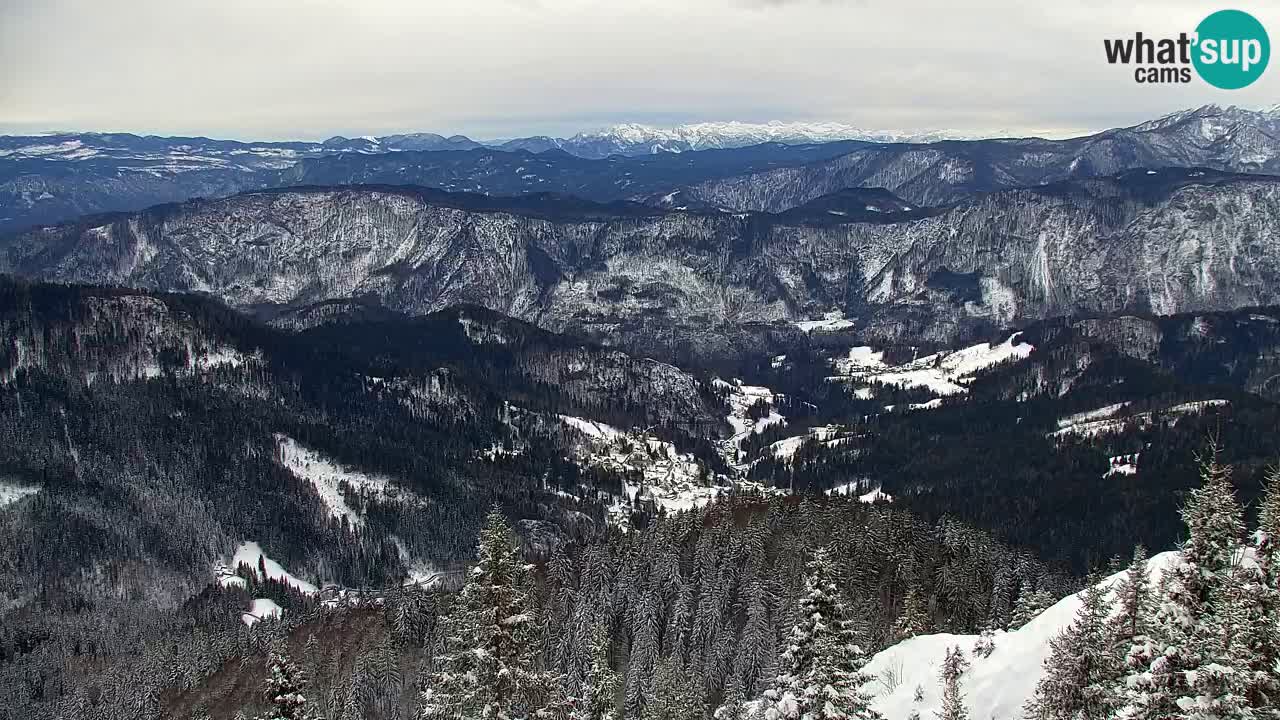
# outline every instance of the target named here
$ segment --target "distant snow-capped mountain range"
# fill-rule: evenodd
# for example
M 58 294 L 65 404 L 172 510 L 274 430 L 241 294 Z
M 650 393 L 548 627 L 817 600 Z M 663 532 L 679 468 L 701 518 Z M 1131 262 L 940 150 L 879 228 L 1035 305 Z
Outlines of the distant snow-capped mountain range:
M 481 142 L 462 135 L 446 136 L 433 133 L 417 133 L 349 138 L 338 135 L 322 142 L 245 142 L 194 137 L 139 136 L 125 133 L 53 133 L 25 136 L 0 136 L 0 161 L 36 160 L 151 159 L 160 154 L 200 165 L 262 167 L 281 167 L 302 158 L 345 152 L 376 153 L 407 151 L 465 150 L 483 148 L 540 152 L 558 149 L 581 158 L 598 159 L 613 155 L 634 156 L 670 152 L 739 148 L 768 142 L 792 145 L 853 140 L 880 143 L 923 143 L 956 139 L 973 139 L 1008 136 L 1009 132 L 969 133 L 951 130 L 870 130 L 835 122 L 772 122 L 754 123 L 731 121 L 695 123 L 664 127 L 627 122 L 566 137 L 534 136 Z
M 173 170 L 211 167 L 282 168 L 302 158 L 345 152 L 373 154 L 404 151 L 466 150 L 484 148 L 538 152 L 560 150 L 586 159 L 600 159 L 611 155 L 634 156 L 662 153 L 736 148 L 767 143 L 794 145 L 852 140 L 880 143 L 925 143 L 943 140 L 1005 136 L 1009 133 L 968 134 L 948 130 L 920 131 L 869 130 L 838 123 L 794 123 L 786 122 L 748 123 L 733 121 L 697 123 L 666 127 L 627 123 L 601 129 L 581 132 L 567 138 L 532 136 L 505 140 L 479 141 L 460 135 L 446 137 L 432 132 L 349 138 L 338 135 L 323 142 L 244 142 L 203 138 L 139 136 L 123 133 L 54 133 L 30 136 L 0 136 L 0 160 L 153 160 L 162 154 L 172 160 Z
M 413 133 L 349 138 L 338 135 L 322 142 L 246 142 L 195 137 L 140 136 L 126 133 L 61 132 L 24 136 L 0 136 L 0 161 L 41 160 L 154 160 L 163 155 L 173 171 L 210 167 L 254 169 L 286 167 L 300 159 L 350 151 L 369 154 L 405 151 L 465 150 L 483 148 L 537 152 L 560 150 L 582 158 L 597 159 L 615 155 L 630 156 L 745 147 L 765 143 L 793 145 L 847 141 L 882 143 L 928 143 L 946 140 L 972 140 L 1025 136 L 1008 130 L 973 132 L 945 129 L 908 130 L 900 129 L 869 129 L 838 122 L 759 122 L 724 121 L 691 123 L 665 127 L 638 123 L 626 123 L 580 132 L 569 137 L 533 136 L 495 140 L 477 140 L 461 135 L 445 136 L 433 133 Z M 1221 114 L 1249 113 L 1280 120 L 1280 104 L 1257 110 L 1211 105 L 1177 112 L 1135 127 L 1146 130 L 1209 109 Z
M 366 184 L 410 185 L 492 195 L 565 194 L 599 202 L 633 200 L 674 208 L 704 207 L 781 212 L 848 188 L 883 187 L 914 206 L 944 205 L 990 190 L 1117 173 L 1135 168 L 1202 167 L 1238 173 L 1280 174 L 1280 106 L 1257 110 L 1209 105 L 1131 126 L 1063 140 L 991 138 L 958 143 L 936 142 L 963 137 L 959 132 L 869 131 L 838 123 L 699 123 L 663 128 L 631 123 L 563 138 L 539 136 L 482 143 L 466 137 L 421 133 L 354 138 L 335 137 L 323 142 L 248 142 L 192 137 L 162 137 L 117 133 L 67 133 L 30 136 L 0 136 L 0 233 L 102 212 L 126 211 L 198 197 L 211 198 L 270 187 Z
M 933 142 L 941 140 L 1004 136 L 1005 132 L 970 134 L 952 130 L 909 131 L 903 130 L 869 130 L 851 125 L 833 122 L 781 122 L 749 123 L 736 121 L 695 123 L 666 127 L 629 123 L 618 124 L 603 129 L 581 132 L 567 139 L 557 141 L 563 150 L 586 157 L 602 157 L 612 153 L 625 155 L 733 148 L 772 142 L 787 144 L 799 144 L 854 140 L 873 142 Z

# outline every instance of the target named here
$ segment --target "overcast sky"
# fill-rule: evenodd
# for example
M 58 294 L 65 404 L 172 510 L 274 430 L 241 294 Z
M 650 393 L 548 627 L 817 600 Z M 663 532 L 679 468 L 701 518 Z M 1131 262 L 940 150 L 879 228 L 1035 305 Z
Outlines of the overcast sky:
M 1280 3 L 1078 0 L 488 0 L 0 0 L 0 133 L 69 129 L 267 139 L 430 131 L 485 139 L 533 134 L 563 135 L 627 120 L 662 125 L 711 120 L 824 120 L 877 128 L 992 130 L 1059 134 L 1131 124 L 1175 109 L 1212 102 L 1257 106 L 1280 103 L 1280 60 L 1247 90 L 1219 91 L 1196 79 L 1190 85 L 1138 86 L 1130 69 L 1105 64 L 1102 38 L 1190 32 L 1206 14 L 1226 6 L 1249 10 L 1280 40 Z

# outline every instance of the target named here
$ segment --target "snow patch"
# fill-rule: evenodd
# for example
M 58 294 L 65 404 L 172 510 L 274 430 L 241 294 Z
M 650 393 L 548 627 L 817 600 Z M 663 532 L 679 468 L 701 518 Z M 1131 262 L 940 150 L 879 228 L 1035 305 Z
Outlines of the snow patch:
M 625 432 L 607 424 L 573 416 L 559 415 L 560 420 L 566 424 L 593 439 L 610 440 L 625 436 Z
M 1048 435 L 1048 437 L 1059 439 L 1071 437 L 1090 438 L 1122 432 L 1127 427 L 1131 425 L 1141 428 L 1150 427 L 1157 418 L 1165 418 L 1175 425 L 1181 416 L 1200 414 L 1210 409 L 1229 405 L 1229 401 L 1224 398 L 1178 404 L 1161 410 L 1138 413 L 1125 417 L 1078 422 L 1064 426 Z M 1116 406 L 1109 406 L 1099 410 L 1108 410 Z M 1122 409 L 1118 408 L 1111 415 Z M 1064 421 L 1060 420 L 1059 425 Z
M 900 365 L 890 367 L 885 365 L 883 352 L 877 353 L 868 347 L 856 347 L 851 349 L 847 357 L 835 361 L 835 368 L 841 379 L 852 379 L 867 383 L 889 385 L 905 389 L 924 388 L 936 395 L 947 396 L 968 393 L 967 386 L 983 371 L 1002 363 L 1028 358 L 1035 347 L 1019 340 L 1020 333 L 1014 333 L 1003 343 L 993 346 L 986 342 L 952 352 L 935 353 Z
M 279 618 L 283 611 L 281 607 L 276 603 L 269 599 L 255 599 L 252 604 L 250 609 L 242 614 L 241 618 L 244 623 L 251 627 L 257 622 L 270 618 Z
M 1122 402 L 1093 410 L 1077 413 L 1061 418 L 1057 422 L 1059 428 L 1065 428 L 1082 423 L 1089 422 L 1111 417 L 1129 405 L 1129 402 Z
M 300 444 L 291 438 L 280 434 L 276 435 L 278 459 L 281 465 L 296 476 L 311 483 L 335 520 L 345 517 L 354 528 L 363 525 L 363 518 L 354 510 L 347 505 L 340 488 L 343 483 L 358 491 L 386 492 L 390 486 L 388 478 L 369 474 L 345 467 Z
M 476 344 L 505 345 L 511 341 L 498 329 L 489 324 L 477 321 L 464 315 L 459 315 L 458 321 L 469 340 Z
M 834 310 L 825 314 L 822 319 L 814 320 L 798 321 L 794 323 L 800 330 L 806 333 L 810 333 L 815 330 L 826 331 L 835 331 L 849 328 L 854 326 L 854 321 L 845 318 L 843 312 L 838 310 Z
M 11 482 L 0 479 L 0 508 L 16 503 L 24 498 L 35 494 L 39 492 L 41 488 L 37 485 L 28 485 Z
M 940 707 L 939 670 L 947 648 L 959 645 L 973 665 L 961 678 L 961 689 L 972 717 L 984 720 L 1016 720 L 1022 717 L 1023 704 L 1032 696 L 1043 671 L 1043 663 L 1050 653 L 1049 640 L 1071 624 L 1082 603 L 1082 593 L 1066 597 L 1014 632 L 995 632 L 994 649 L 989 657 L 976 656 L 970 651 L 979 636 L 944 634 L 921 635 L 905 640 L 876 654 L 863 670 L 875 678 L 863 688 L 873 697 L 872 706 L 888 720 L 907 720 L 915 711 L 921 718 L 932 717 Z M 1150 558 L 1147 570 L 1156 585 L 1160 576 L 1177 560 L 1178 552 L 1165 552 Z M 1124 573 L 1116 573 L 1098 584 L 1109 589 Z M 917 686 L 924 692 L 921 701 L 916 702 L 914 698 Z M 893 683 L 885 682 L 892 675 Z
M 880 486 L 876 486 L 874 489 L 864 492 L 866 486 L 866 482 L 853 482 L 835 486 L 826 492 L 827 495 L 835 495 L 852 496 L 856 493 L 860 493 L 857 497 L 861 502 L 868 503 L 874 503 L 878 501 L 893 502 L 893 497 L 887 493 L 883 492 Z
M 317 592 L 316 586 L 292 575 L 280 564 L 265 554 L 258 542 L 246 541 L 237 548 L 229 563 L 216 567 L 215 571 L 219 584 L 223 586 L 244 585 L 244 580 L 235 574 L 235 570 L 242 564 L 248 564 L 256 573 L 260 573 L 260 567 L 265 568 L 267 578 L 288 584 L 305 594 L 311 595 Z

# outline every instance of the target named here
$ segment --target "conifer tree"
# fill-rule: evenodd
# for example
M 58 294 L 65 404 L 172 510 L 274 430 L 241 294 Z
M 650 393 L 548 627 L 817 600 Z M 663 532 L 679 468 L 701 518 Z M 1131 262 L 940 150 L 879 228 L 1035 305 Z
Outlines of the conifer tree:
M 1129 690 L 1129 702 L 1120 711 L 1123 717 L 1147 718 L 1182 717 L 1184 705 L 1198 707 L 1205 692 L 1218 693 L 1220 645 L 1211 600 L 1220 601 L 1223 586 L 1230 581 L 1243 537 L 1242 510 L 1233 493 L 1230 468 L 1221 463 L 1216 445 L 1201 463 L 1202 486 L 1192 491 L 1181 512 L 1189 534 L 1181 549 L 1179 560 L 1162 575 L 1160 586 L 1160 602 L 1152 628 L 1152 641 L 1146 664 L 1133 669 L 1124 684 Z
M 311 720 L 314 716 L 309 712 L 306 699 L 302 692 L 305 685 L 305 677 L 283 650 L 276 649 L 270 653 L 268 659 L 268 676 L 265 681 L 263 694 L 265 699 L 272 704 L 272 709 L 268 714 L 261 716 L 261 720 Z
M 807 565 L 806 592 L 800 602 L 797 621 L 781 660 L 782 672 L 764 695 L 762 710 L 766 720 L 841 720 L 852 719 L 869 720 L 880 716 L 869 705 L 869 699 L 860 689 L 870 678 L 860 671 L 868 660 L 853 631 L 853 622 L 840 594 L 826 549 L 818 549 Z
M 1150 582 L 1146 549 L 1140 545 L 1135 548 L 1132 559 L 1125 572 L 1115 585 L 1115 611 L 1110 621 L 1111 660 L 1116 676 L 1111 685 L 1107 704 L 1113 709 L 1122 708 L 1134 702 L 1133 689 L 1123 680 L 1127 675 L 1145 670 L 1154 657 L 1155 647 L 1150 633 L 1156 606 L 1156 596 Z
M 701 684 L 675 657 L 665 657 L 659 661 L 655 670 L 652 697 L 648 699 L 641 717 L 645 720 L 702 720 L 704 716 L 704 693 Z
M 1155 599 L 1152 592 L 1147 565 L 1147 553 L 1145 548 L 1140 545 L 1135 548 L 1132 559 L 1115 588 L 1116 612 L 1112 619 L 1112 636 L 1117 648 L 1117 657 L 1122 658 L 1128 654 L 1130 645 L 1145 638 L 1154 612 Z
M 940 675 L 942 687 L 942 704 L 940 708 L 935 714 L 938 720 L 968 720 L 968 712 L 960 686 L 960 679 L 969 666 L 962 650 L 958 646 L 947 649 Z
M 1054 596 L 1045 590 L 1040 589 L 1032 591 L 1025 591 L 1019 595 L 1011 614 L 1007 630 L 1012 632 L 1018 630 L 1055 603 Z
M 930 624 L 928 611 L 918 586 L 913 584 L 908 589 L 903 601 L 903 606 L 900 614 L 893 627 L 893 640 L 898 641 L 930 632 Z
M 449 614 L 441 622 L 442 646 L 422 696 L 420 717 L 426 720 L 458 717 L 515 720 L 532 716 L 555 691 L 554 678 L 536 666 L 539 644 L 535 616 L 531 609 L 529 568 L 522 562 L 510 530 L 499 509 L 490 511 L 480 535 L 477 564 L 472 568 Z
M 975 642 L 972 653 L 975 658 L 985 658 L 990 657 L 995 648 L 994 641 L 994 632 L 989 628 L 984 628 L 980 633 L 978 638 Z
M 1108 605 L 1104 601 L 1104 590 L 1093 577 L 1082 595 L 1082 603 L 1071 625 L 1050 640 L 1050 654 L 1044 663 L 1044 671 L 1034 695 L 1025 708 L 1025 717 L 1037 720 L 1103 720 L 1110 716 L 1110 689 L 1119 672 L 1114 660 L 1107 624 Z
M 1194 672 L 1187 673 L 1188 689 L 1178 701 L 1178 706 L 1189 716 L 1197 718 L 1249 718 L 1254 709 L 1262 709 L 1248 696 L 1257 694 L 1260 701 L 1269 674 L 1254 665 L 1260 656 L 1259 639 L 1263 632 L 1257 568 L 1238 566 L 1223 582 L 1214 588 L 1210 597 L 1212 612 L 1202 619 L 1194 636 L 1201 662 Z
M 602 623 L 597 623 L 593 629 L 590 640 L 590 665 L 584 679 L 581 693 L 573 702 L 572 720 L 617 720 L 616 696 L 619 684 L 619 677 L 609 663 L 609 636 L 607 627 Z
M 1253 677 L 1248 691 L 1250 702 L 1256 706 L 1265 705 L 1273 707 L 1280 705 L 1280 465 L 1269 470 L 1258 518 L 1258 527 L 1252 538 L 1257 564 L 1257 588 L 1260 618 L 1254 630 L 1257 650 L 1252 665 Z

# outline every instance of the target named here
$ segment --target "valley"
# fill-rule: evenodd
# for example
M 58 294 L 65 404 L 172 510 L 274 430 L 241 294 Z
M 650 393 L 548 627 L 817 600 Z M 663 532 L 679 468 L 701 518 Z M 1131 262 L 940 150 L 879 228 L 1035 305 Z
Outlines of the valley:
M 1244 650 L 1225 639 L 1280 615 L 1273 563 L 1280 435 L 1280 192 L 1277 111 L 1205 106 L 1125 128 L 1064 140 L 955 137 L 960 133 L 871 132 L 824 123 L 697 124 L 482 143 L 426 133 L 263 143 L 91 133 L 0 138 L 0 296 L 0 547 L 0 719 L 249 718 L 391 720 L 486 717 L 485 702 L 516 720 L 797 720 L 799 674 L 829 672 L 850 717 L 904 720 L 965 709 L 974 717 L 1047 719 L 1070 658 L 1094 652 L 1101 717 L 1157 718 L 1186 698 L 1161 695 L 1157 651 L 1183 664 L 1197 693 L 1270 711 L 1269 634 Z M 297 695 L 310 715 L 281 715 Z

